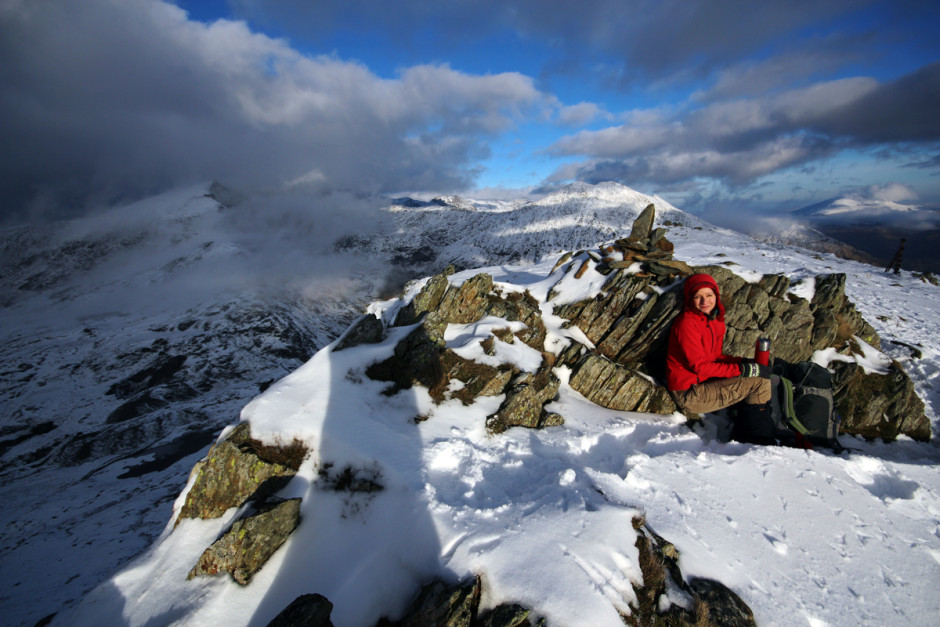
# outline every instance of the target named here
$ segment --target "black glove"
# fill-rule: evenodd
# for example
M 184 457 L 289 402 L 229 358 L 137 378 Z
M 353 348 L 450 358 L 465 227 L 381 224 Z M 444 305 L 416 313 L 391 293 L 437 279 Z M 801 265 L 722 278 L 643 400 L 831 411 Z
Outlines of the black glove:
M 771 374 L 771 367 L 754 362 L 743 362 L 741 365 L 741 377 L 753 377 L 770 378 Z

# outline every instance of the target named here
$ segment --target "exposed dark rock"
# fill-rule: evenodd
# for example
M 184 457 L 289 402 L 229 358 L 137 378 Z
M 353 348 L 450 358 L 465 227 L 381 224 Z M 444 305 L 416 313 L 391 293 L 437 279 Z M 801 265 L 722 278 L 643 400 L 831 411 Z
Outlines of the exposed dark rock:
M 34 437 L 48 433 L 55 429 L 57 426 L 53 421 L 46 421 L 41 423 L 33 425 L 13 425 L 0 428 L 0 437 L 10 435 L 17 434 L 12 437 L 0 441 L 0 455 L 4 454 L 11 448 Z
M 737 594 L 719 582 L 711 579 L 699 578 L 690 578 L 689 587 L 695 599 L 700 603 L 696 605 L 705 609 L 705 618 L 710 625 L 719 625 L 723 627 L 757 627 L 751 610 Z
M 518 604 L 504 604 L 491 609 L 481 612 L 473 624 L 473 627 L 538 627 L 546 625 L 545 618 L 540 618 L 534 621 L 530 620 L 531 610 Z
M 666 276 L 687 275 L 691 273 L 691 267 L 685 262 L 678 260 L 662 259 L 664 260 L 653 260 L 646 263 L 648 270 L 658 275 Z
M 334 627 L 330 619 L 333 606 L 325 597 L 319 594 L 304 594 L 293 601 L 269 623 L 267 627 Z
M 184 355 L 162 355 L 145 367 L 126 378 L 112 385 L 105 394 L 116 396 L 120 399 L 127 399 L 147 389 L 169 382 L 182 367 L 188 357 Z
M 840 348 L 854 336 L 857 336 L 872 346 L 880 349 L 880 339 L 872 327 L 865 321 L 845 295 L 844 289 L 846 278 L 844 274 L 819 275 L 816 279 L 816 288 L 811 305 L 814 315 L 813 344 L 816 349 L 833 346 Z
M 560 383 L 550 368 L 544 368 L 535 373 L 522 372 L 512 379 L 506 392 L 506 398 L 496 412 L 487 418 L 487 429 L 494 433 L 500 433 L 513 426 L 520 426 L 534 428 L 564 424 L 560 415 L 545 411 L 544 405 L 556 397 Z
M 189 580 L 196 576 L 213 575 L 228 572 L 238 584 L 246 585 L 290 535 L 300 522 L 300 497 L 272 503 L 265 503 L 258 511 L 236 521 L 219 539 L 206 549 L 188 576 Z
M 653 531 L 641 516 L 632 521 L 637 534 L 636 544 L 643 581 L 633 584 L 638 603 L 631 604 L 632 614 L 624 617 L 625 623 L 639 627 L 650 625 L 702 627 L 713 626 L 756 627 L 752 611 L 738 595 L 718 581 L 700 578 L 691 578 L 686 582 L 679 567 L 679 552 L 675 547 Z M 683 590 L 693 600 L 693 608 L 687 609 L 675 604 L 663 607 L 663 596 L 670 587 Z
M 109 414 L 105 421 L 107 425 L 126 421 L 139 416 L 170 405 L 167 401 L 160 398 L 153 397 L 149 391 L 147 391 L 124 403 Z
M 484 272 L 467 280 L 458 289 L 447 289 L 437 309 L 443 321 L 450 323 L 466 324 L 478 321 L 487 314 L 490 303 L 489 296 L 493 289 L 492 277 Z
M 928 441 L 931 436 L 929 419 L 925 415 L 924 404 L 917 396 L 912 382 L 896 362 L 892 362 L 886 375 L 865 374 L 862 368 L 854 363 L 836 362 L 832 365 L 834 372 L 833 381 L 836 409 L 843 418 L 841 429 L 846 432 L 861 435 L 867 438 L 881 438 L 887 441 L 894 441 L 899 434 L 904 434 L 916 440 Z
M 612 409 L 626 411 L 638 411 L 665 414 L 676 411 L 676 405 L 664 387 L 654 383 L 641 373 L 629 367 L 618 364 L 590 351 L 585 351 L 577 358 L 566 363 L 572 368 L 572 375 L 569 381 L 570 386 L 596 404 Z
M 361 317 L 341 338 L 333 350 L 338 351 L 363 344 L 374 344 L 379 342 L 383 339 L 384 329 L 382 322 L 374 315 L 368 314 Z
M 212 442 L 216 434 L 214 429 L 198 429 L 187 431 L 168 441 L 145 449 L 139 456 L 152 455 L 154 459 L 145 461 L 126 467 L 125 471 L 117 476 L 121 479 L 139 477 L 154 472 L 158 472 L 167 468 L 177 461 L 189 455 L 196 453 Z
M 649 240 L 655 216 L 655 208 L 653 204 L 648 204 L 636 219 L 633 224 L 629 239 L 634 240 L 646 241 Z
M 460 380 L 465 386 L 451 395 L 469 404 L 476 396 L 491 396 L 500 394 L 516 372 L 515 368 L 509 365 L 496 367 L 467 360 L 444 347 L 442 325 L 436 311 L 425 323 L 418 327 L 396 346 L 394 355 L 388 359 L 367 368 L 366 373 L 371 379 L 394 382 L 388 392 L 393 393 L 417 383 L 427 387 L 432 397 L 439 402 L 446 399 L 451 380 Z
M 593 265 L 608 276 L 598 295 L 588 300 L 556 306 L 553 313 L 575 324 L 595 347 L 590 349 L 573 341 L 556 360 L 571 370 L 570 385 L 593 402 L 614 410 L 671 413 L 677 409 L 670 395 L 663 387 L 668 331 L 681 309 L 682 277 L 698 271 L 712 275 L 719 285 L 726 310 L 725 354 L 751 358 L 758 337 L 771 338 L 773 356 L 793 363 L 809 359 L 816 350 L 833 348 L 850 355 L 855 336 L 878 348 L 881 340 L 844 294 L 845 275 L 833 274 L 816 277 L 812 303 L 791 293 L 791 280 L 783 275 L 766 275 L 756 282 L 748 282 L 724 266 L 692 266 L 672 258 L 672 248 L 662 228 L 652 229 L 656 210 L 650 204 L 636 221 L 630 235 L 596 250 L 584 250 L 562 256 L 554 267 L 577 279 Z M 541 352 L 546 334 L 537 301 L 528 294 L 500 295 L 488 274 L 471 277 L 459 287 L 449 286 L 447 273 L 432 278 L 398 317 L 398 323 L 423 322 L 395 348 L 395 356 L 366 370 L 371 378 L 395 382 L 390 393 L 417 383 L 427 387 L 436 401 L 447 399 L 452 379 L 465 384 L 454 396 L 469 404 L 478 396 L 506 394 L 500 409 L 488 418 L 488 428 L 495 433 L 513 426 L 541 427 L 564 422 L 562 417 L 548 414 L 543 407 L 557 394 L 557 381 L 551 371 L 556 362 L 545 360 L 537 373 L 520 373 L 510 366 L 496 368 L 468 361 L 447 350 L 443 338 L 447 323 L 472 323 L 487 315 L 525 322 L 527 329 L 515 336 Z M 923 440 L 928 422 L 918 404 L 907 376 L 897 366 L 892 385 L 852 387 L 855 403 L 842 402 L 846 415 L 843 431 L 892 438 L 901 432 Z M 890 427 L 875 427 L 870 413 L 881 408 Z M 877 389 L 889 396 L 873 404 L 863 395 Z M 483 341 L 483 350 L 493 353 L 493 338 Z M 641 273 L 624 269 L 642 263 Z
M 560 416 L 543 411 L 543 405 L 557 395 L 558 381 L 548 366 L 535 373 L 521 373 L 512 365 L 491 366 L 464 359 L 446 347 L 443 336 L 448 323 L 466 324 L 475 322 L 490 314 L 512 322 L 519 321 L 526 325 L 524 329 L 513 334 L 505 329 L 496 329 L 493 335 L 507 342 L 519 340 L 542 352 L 546 333 L 537 302 L 529 293 L 511 293 L 505 296 L 493 287 L 492 277 L 481 273 L 467 280 L 459 287 L 447 286 L 447 272 L 431 279 L 417 296 L 422 301 L 418 306 L 403 309 L 396 322 L 413 320 L 415 316 L 423 315 L 421 324 L 396 346 L 392 357 L 370 366 L 366 371 L 367 376 L 376 380 L 389 381 L 395 384 L 386 391 L 391 394 L 415 384 L 426 386 L 432 398 L 439 402 L 449 398 L 457 398 L 468 404 L 478 397 L 507 393 L 507 399 L 488 423 L 497 432 L 516 425 L 535 427 L 561 423 Z M 464 383 L 458 391 L 452 393 L 450 384 L 454 379 Z M 492 336 L 483 347 L 492 349 Z M 425 309 L 436 302 L 432 309 Z
M 556 307 L 555 313 L 577 325 L 597 348 L 592 350 L 574 343 L 560 355 L 560 361 L 571 368 L 570 386 L 595 403 L 616 410 L 671 413 L 676 407 L 662 386 L 669 327 L 681 309 L 681 283 L 667 275 L 612 273 L 599 295 L 593 299 Z M 845 275 L 837 274 L 818 276 L 812 303 L 790 294 L 790 279 L 782 275 L 765 275 L 757 283 L 749 283 L 724 266 L 700 266 L 690 270 L 713 275 L 720 288 L 726 309 L 725 353 L 751 358 L 757 337 L 770 337 L 774 356 L 792 362 L 808 360 L 815 351 L 831 347 L 851 355 L 855 336 L 878 349 L 881 342 L 873 328 L 865 321 L 844 293 Z M 907 375 L 895 363 L 888 375 L 867 375 L 865 384 L 849 385 L 845 382 L 836 388 L 836 402 L 844 418 L 842 432 L 893 439 L 901 432 L 915 439 L 929 439 L 929 421 Z
M 250 424 L 241 422 L 225 439 L 211 447 L 206 457 L 195 465 L 191 474 L 195 476 L 195 480 L 180 511 L 179 518 L 217 518 L 230 508 L 240 506 L 250 498 L 260 499 L 279 490 L 295 475 L 306 452 L 305 448 L 297 442 L 281 447 L 270 447 L 250 438 Z
M 444 272 L 431 278 L 409 304 L 402 308 L 395 320 L 396 326 L 406 326 L 415 323 L 427 312 L 438 307 L 443 296 L 449 287 L 448 277 L 454 273 L 454 266 L 449 266 Z
M 468 582 L 452 585 L 438 579 L 424 586 L 418 596 L 412 603 L 401 620 L 394 623 L 379 623 L 397 627 L 471 627 L 481 596 L 481 581 L 478 576 Z
M 507 603 L 479 613 L 479 607 L 482 591 L 482 583 L 480 577 L 475 577 L 468 581 L 451 583 L 436 579 L 425 585 L 399 621 L 391 621 L 383 617 L 376 627 L 544 627 L 545 623 L 544 619 L 532 619 L 530 609 L 516 603 Z

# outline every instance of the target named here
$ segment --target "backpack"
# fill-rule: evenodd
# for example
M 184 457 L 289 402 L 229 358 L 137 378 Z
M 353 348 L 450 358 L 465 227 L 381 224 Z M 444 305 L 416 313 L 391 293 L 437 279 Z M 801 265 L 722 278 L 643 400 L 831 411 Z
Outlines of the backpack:
M 828 369 L 813 362 L 806 361 L 793 364 L 776 358 L 772 370 L 778 380 L 773 389 L 775 400 L 771 409 L 778 431 L 782 428 L 792 431 L 792 443 L 785 441 L 790 435 L 782 433 L 781 443 L 811 448 L 821 446 L 840 452 L 844 449 L 838 441 L 838 431 L 841 418 L 835 409 L 832 388 L 832 376 Z
M 765 445 L 777 444 L 799 448 L 827 447 L 837 452 L 845 450 L 838 441 L 837 437 L 840 418 L 834 407 L 831 373 L 825 368 L 809 361 L 792 364 L 778 358 L 774 360 L 771 379 L 771 400 L 766 407 L 742 404 L 732 407 L 730 414 L 733 420 L 732 440 Z

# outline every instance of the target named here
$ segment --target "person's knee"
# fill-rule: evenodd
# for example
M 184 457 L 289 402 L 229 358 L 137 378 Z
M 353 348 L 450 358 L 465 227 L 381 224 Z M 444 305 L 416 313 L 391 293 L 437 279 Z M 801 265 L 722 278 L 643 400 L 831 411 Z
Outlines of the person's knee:
M 761 378 L 756 380 L 756 383 L 754 388 L 745 401 L 751 404 L 766 404 L 771 400 L 772 394 L 771 381 L 768 379 Z

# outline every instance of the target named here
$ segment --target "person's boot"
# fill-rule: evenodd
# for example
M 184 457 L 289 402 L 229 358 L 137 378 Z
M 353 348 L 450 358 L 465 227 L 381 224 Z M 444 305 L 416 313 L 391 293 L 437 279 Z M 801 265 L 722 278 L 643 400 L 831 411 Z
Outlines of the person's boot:
M 737 406 L 737 411 L 732 432 L 732 439 L 736 441 L 764 445 L 774 445 L 778 443 L 774 437 L 775 427 L 769 403 L 763 404 L 754 404 L 742 403 Z

